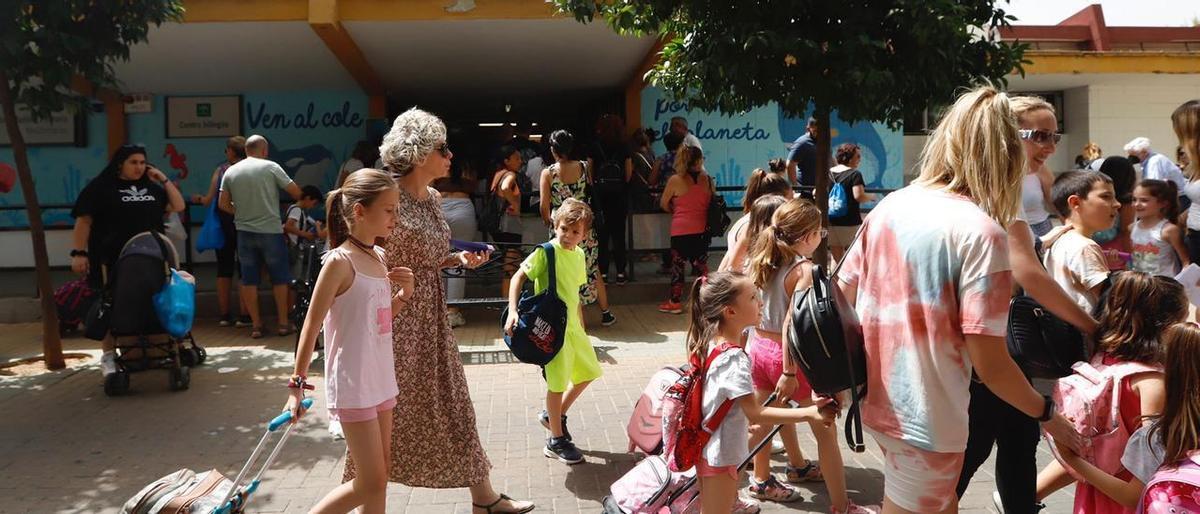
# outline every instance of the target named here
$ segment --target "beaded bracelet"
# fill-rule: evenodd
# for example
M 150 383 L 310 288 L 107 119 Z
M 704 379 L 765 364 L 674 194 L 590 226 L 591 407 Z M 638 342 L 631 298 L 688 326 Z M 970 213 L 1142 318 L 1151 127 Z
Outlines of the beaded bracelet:
M 293 375 L 289 380 L 287 386 L 289 388 L 305 390 L 314 390 L 315 386 L 307 383 L 306 377 L 299 375 Z

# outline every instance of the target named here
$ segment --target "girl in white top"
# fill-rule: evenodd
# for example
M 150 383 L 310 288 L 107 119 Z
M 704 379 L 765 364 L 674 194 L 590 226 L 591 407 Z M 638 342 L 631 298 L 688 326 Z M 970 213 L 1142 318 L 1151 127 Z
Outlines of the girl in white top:
M 1145 179 L 1140 182 L 1134 191 L 1134 209 L 1138 219 L 1131 226 L 1132 258 L 1132 269 L 1154 275 L 1173 277 L 1179 273 L 1181 267 L 1190 263 L 1190 259 L 1183 241 L 1183 232 L 1175 223 L 1179 213 L 1176 189 L 1174 183 L 1153 179 Z
M 728 249 L 719 266 L 718 270 L 727 270 L 742 271 L 745 263 L 750 246 L 750 240 L 756 232 L 753 225 L 753 207 L 759 198 L 771 196 L 778 196 L 785 199 L 791 197 L 791 185 L 783 175 L 767 171 L 761 168 L 756 168 L 747 181 L 745 194 L 743 198 L 743 216 L 733 223 L 726 235 Z M 765 216 L 768 224 L 770 215 Z
M 325 368 L 326 396 L 330 418 L 341 423 L 349 451 L 359 470 L 356 478 L 337 487 L 320 500 L 309 513 L 346 513 L 360 507 L 363 514 L 383 514 L 385 510 L 389 447 L 391 439 L 392 412 L 398 393 L 393 360 L 392 315 L 406 307 L 414 286 L 413 272 L 406 268 L 386 269 L 383 251 L 374 246 L 373 242 L 390 234 L 395 221 L 395 208 L 399 198 L 395 183 L 386 172 L 365 168 L 350 175 L 341 188 L 330 193 L 327 202 L 330 251 L 318 277 L 311 305 L 302 330 L 286 408 L 296 421 L 304 413 L 300 403 L 308 386 L 306 377 L 316 338 L 323 325 L 327 352 Z M 390 281 L 395 281 L 401 291 L 392 297 Z
M 741 273 L 721 271 L 694 280 L 688 300 L 689 320 L 687 347 L 693 361 L 707 359 L 711 351 L 723 344 L 733 346 L 715 358 L 706 373 L 702 401 L 703 418 L 708 420 L 727 399 L 734 402 L 723 421 L 702 450 L 696 466 L 700 487 L 701 513 L 728 513 L 733 511 L 738 489 L 738 466 L 748 455 L 746 435 L 750 424 L 772 424 L 820 421 L 832 425 L 838 410 L 828 399 L 822 399 L 812 406 L 794 409 L 761 406 L 753 396 L 750 359 L 742 349 L 741 335 L 746 328 L 758 325 L 761 319 L 762 303 L 753 282 Z

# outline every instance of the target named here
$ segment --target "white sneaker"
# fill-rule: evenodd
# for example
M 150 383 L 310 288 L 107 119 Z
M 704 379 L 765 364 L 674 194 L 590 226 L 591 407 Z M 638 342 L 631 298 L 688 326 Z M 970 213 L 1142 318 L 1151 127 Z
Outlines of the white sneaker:
M 776 438 L 772 440 L 771 447 L 771 454 L 775 455 L 782 454 L 787 450 L 780 440 Z
M 100 361 L 100 365 L 103 376 L 107 377 L 108 376 L 116 373 L 118 369 L 116 362 L 115 352 L 111 351 L 103 353 Z
M 340 422 L 335 420 L 331 420 L 329 424 L 328 430 L 330 434 L 334 440 L 344 440 L 344 434 Z

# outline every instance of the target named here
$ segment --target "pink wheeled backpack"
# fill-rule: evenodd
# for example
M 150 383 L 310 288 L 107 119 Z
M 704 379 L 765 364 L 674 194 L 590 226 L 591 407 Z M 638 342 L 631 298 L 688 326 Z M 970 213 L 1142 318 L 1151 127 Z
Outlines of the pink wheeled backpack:
M 661 453 L 663 444 L 662 423 L 662 410 L 664 397 L 668 389 L 685 374 L 678 368 L 669 366 L 661 369 L 653 375 L 635 406 L 627 427 L 627 433 L 629 440 L 628 452 L 639 450 L 648 455 L 653 455 Z
M 1179 461 L 1177 466 L 1165 465 L 1155 472 L 1151 480 L 1146 486 L 1138 505 L 1137 514 L 1171 514 L 1200 513 L 1200 454 L 1195 453 Z

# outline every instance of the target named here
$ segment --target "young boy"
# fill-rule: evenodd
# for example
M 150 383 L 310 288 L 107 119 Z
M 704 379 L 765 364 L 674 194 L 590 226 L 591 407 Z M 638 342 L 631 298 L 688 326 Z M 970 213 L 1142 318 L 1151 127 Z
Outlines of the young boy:
M 547 383 L 546 408 L 540 415 L 540 423 L 552 433 L 543 452 L 546 457 L 555 458 L 567 464 L 576 464 L 584 461 L 584 457 L 574 444 L 566 425 L 567 411 L 588 385 L 602 374 L 597 357 L 583 326 L 579 289 L 587 280 L 585 257 L 578 245 L 585 238 L 593 219 L 592 211 L 584 202 L 568 198 L 552 215 L 556 237 L 552 241 L 555 257 L 556 289 L 568 312 L 567 327 L 563 347 L 551 362 L 544 367 L 544 376 Z M 517 321 L 517 305 L 523 284 L 527 277 L 533 277 L 535 291 L 539 293 L 547 288 L 548 273 L 545 251 L 536 250 L 524 261 L 512 280 L 509 292 L 509 313 L 504 329 L 509 334 Z
M 1111 179 L 1102 173 L 1091 171 L 1071 171 L 1061 175 L 1055 180 L 1052 190 L 1052 202 L 1065 220 L 1064 226 L 1055 229 L 1042 238 L 1044 255 L 1044 263 L 1049 274 L 1084 311 L 1091 312 L 1098 302 L 1102 286 L 1109 274 L 1108 260 L 1103 250 L 1092 238 L 1094 233 L 1111 227 L 1120 207 L 1115 195 Z
M 325 238 L 327 234 L 324 228 L 305 212 L 312 209 L 323 202 L 323 196 L 319 189 L 311 185 L 306 185 L 301 190 L 301 197 L 297 203 L 290 205 L 286 211 L 284 231 L 288 238 L 288 256 L 293 278 L 302 281 L 308 278 L 307 270 L 301 269 L 305 264 L 301 256 L 305 248 L 315 244 L 320 239 Z M 289 289 L 289 306 L 294 307 L 296 303 L 296 289 Z M 315 276 L 311 277 L 315 282 Z

